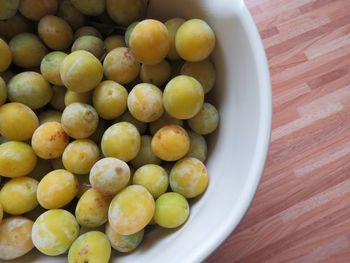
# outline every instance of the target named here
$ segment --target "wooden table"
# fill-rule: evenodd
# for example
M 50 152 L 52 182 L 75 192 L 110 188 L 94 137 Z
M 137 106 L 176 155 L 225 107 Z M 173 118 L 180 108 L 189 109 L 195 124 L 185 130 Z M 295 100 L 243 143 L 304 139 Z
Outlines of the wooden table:
M 267 166 L 254 202 L 241 224 L 219 249 L 206 262 L 295 262 L 299 263 L 324 262 L 350 262 L 350 0 L 246 0 L 261 34 L 269 61 L 273 88 L 273 107 L 274 111 L 272 139 Z

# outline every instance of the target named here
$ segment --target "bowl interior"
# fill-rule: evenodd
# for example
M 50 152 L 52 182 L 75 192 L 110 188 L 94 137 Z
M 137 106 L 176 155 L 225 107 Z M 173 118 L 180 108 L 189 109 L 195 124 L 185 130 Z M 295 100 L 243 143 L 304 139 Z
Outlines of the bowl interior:
M 190 218 L 184 226 L 176 231 L 156 228 L 147 235 L 141 247 L 131 254 L 114 256 L 112 262 L 198 262 L 210 254 L 229 234 L 239 222 L 244 215 L 255 193 L 264 165 L 268 147 L 271 121 L 271 91 L 268 71 L 265 56 L 258 33 L 248 11 L 241 0 L 179 0 L 175 1 L 151 0 L 149 7 L 149 17 L 157 18 L 163 21 L 173 17 L 194 18 L 201 18 L 205 20 L 213 27 L 217 37 L 217 46 L 213 56 L 217 71 L 217 83 L 209 98 L 220 109 L 221 123 L 217 132 L 210 137 L 209 154 L 207 163 L 210 179 L 210 184 L 204 195 L 192 202 Z M 32 253 L 15 262 L 62 262 L 66 260 L 66 256 L 49 258 L 36 253 Z

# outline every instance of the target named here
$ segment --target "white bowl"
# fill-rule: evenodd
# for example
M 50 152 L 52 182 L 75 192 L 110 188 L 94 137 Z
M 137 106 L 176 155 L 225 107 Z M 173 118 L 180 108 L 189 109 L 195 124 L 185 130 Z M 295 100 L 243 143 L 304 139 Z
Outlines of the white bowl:
M 195 18 L 202 18 L 210 24 L 216 33 L 217 37 L 217 45 L 213 58 L 216 66 L 218 78 L 213 97 L 214 102 L 218 107 L 221 117 L 220 129 L 211 137 L 209 157 L 207 163 L 210 179 L 210 183 L 206 193 L 192 204 L 190 217 L 184 226 L 175 231 L 171 231 L 158 228 L 147 235 L 141 247 L 131 254 L 114 256 L 110 262 L 173 263 L 199 262 L 203 260 L 221 244 L 238 224 L 246 212 L 253 198 L 263 171 L 268 149 L 271 126 L 271 88 L 267 63 L 262 43 L 254 23 L 247 9 L 242 0 L 150 0 L 150 17 L 154 17 L 164 20 L 174 17 Z M 32 253 L 15 262 L 66 262 L 66 256 L 51 258 Z

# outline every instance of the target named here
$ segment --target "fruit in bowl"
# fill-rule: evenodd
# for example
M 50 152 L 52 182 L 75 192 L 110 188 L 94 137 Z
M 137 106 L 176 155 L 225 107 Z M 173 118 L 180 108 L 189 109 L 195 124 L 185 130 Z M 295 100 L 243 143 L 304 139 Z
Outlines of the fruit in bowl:
M 38 186 L 33 188 L 38 200 L 21 216 L 31 223 L 29 228 L 9 229 L 8 224 L 0 224 L 0 230 L 7 234 L 0 238 L 0 249 L 7 243 L 12 250 L 21 245 L 8 238 L 8 232 L 23 231 L 23 235 L 31 237 L 25 247 L 18 247 L 18 253 L 8 253 L 0 259 L 15 259 L 19 262 L 32 262 L 66 261 L 68 252 L 68 262 L 103 262 L 114 261 L 127 262 L 200 261 L 216 248 L 238 223 L 247 209 L 256 189 L 264 164 L 267 151 L 271 118 L 270 88 L 266 61 L 258 34 L 243 2 L 223 0 L 214 3 L 208 0 L 148 1 L 135 0 L 79 1 L 36 1 L 40 12 L 28 12 L 28 0 L 17 7 L 24 17 L 41 25 L 38 37 L 26 30 L 12 37 L 16 39 L 9 48 L 0 49 L 7 54 L 12 52 L 14 65 L 5 65 L 3 70 L 16 73 L 12 80 L 2 85 L 11 87 L 10 97 L 3 91 L 4 108 L 13 103 L 20 104 L 25 118 L 13 123 L 10 116 L 13 112 L 0 109 L 0 134 L 4 137 L 0 146 L 0 169 L 5 191 L 0 190 L 1 200 L 9 200 L 9 188 L 20 178 L 36 178 Z M 15 217 L 7 206 L 1 205 L 6 222 Z M 82 18 L 78 27 L 64 6 Z M 21 123 L 33 123 L 33 128 L 18 129 Z M 33 98 L 26 87 L 35 88 L 38 95 Z M 23 192 L 22 196 L 32 201 L 33 193 Z M 28 79 L 22 83 L 17 75 L 25 73 Z M 70 32 L 50 31 L 50 27 L 64 29 Z M 43 122 L 41 116 L 50 117 L 54 113 L 53 118 Z M 39 82 L 39 74 L 41 86 L 35 87 L 33 83 Z M 6 134 L 15 134 L 16 140 Z M 34 247 L 39 251 L 28 253 Z M 29 56 L 27 52 L 39 50 Z M 21 159 L 13 158 L 18 153 Z

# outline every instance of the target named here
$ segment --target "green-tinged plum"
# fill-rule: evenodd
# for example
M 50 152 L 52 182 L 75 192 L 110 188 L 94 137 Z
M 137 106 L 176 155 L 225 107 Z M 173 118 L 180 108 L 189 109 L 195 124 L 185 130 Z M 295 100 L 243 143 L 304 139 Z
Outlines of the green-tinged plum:
M 49 83 L 45 80 L 41 74 L 34 72 L 28 71 L 17 74 L 13 77 L 8 84 L 8 96 L 11 102 L 17 102 L 22 103 L 33 109 L 37 109 L 42 107 L 49 103 L 53 95 L 52 89 Z
M 136 170 L 133 176 L 133 181 L 131 182 L 135 185 L 141 185 L 145 187 L 152 195 L 155 199 L 157 198 L 166 192 L 168 188 L 169 183 L 168 179 L 168 175 L 164 168 L 158 165 L 152 164 L 147 164 L 143 166 L 142 166 Z
M 78 182 L 74 175 L 66 170 L 61 169 L 59 170 L 55 170 L 49 173 L 43 177 L 39 184 L 37 188 L 37 200 L 41 206 L 47 209 L 55 209 L 60 208 L 66 205 L 71 202 L 78 192 Z
M 42 60 L 40 65 L 40 69 L 41 73 L 46 80 L 51 83 L 55 85 L 62 86 L 63 84 L 60 74 L 60 66 L 62 62 L 67 55 L 66 53 L 59 51 L 55 51 L 48 53 Z
M 181 74 L 191 76 L 193 77 L 200 82 L 203 88 L 205 93 L 207 93 L 212 90 L 215 84 L 216 78 L 216 73 L 215 68 L 213 64 L 209 59 L 205 59 L 205 60 L 198 62 L 186 62 L 181 69 Z
M 101 146 L 104 156 L 109 157 L 114 157 L 122 160 L 126 162 L 130 161 L 136 157 L 140 149 L 141 143 L 141 137 L 136 127 L 130 123 L 124 122 L 120 122 L 113 125 L 106 130 L 102 138 Z
M 88 35 L 86 36 L 82 36 L 76 39 L 73 44 L 71 48 L 72 53 L 73 52 L 79 50 L 84 50 L 89 52 L 95 56 L 96 58 L 101 59 L 103 56 L 105 52 L 105 48 L 104 43 L 100 38 L 94 36 L 90 36 Z
M 210 56 L 215 47 L 216 42 L 216 38 L 214 32 L 208 24 L 204 21 L 200 19 L 190 19 L 183 23 L 178 29 L 176 33 L 175 39 L 175 43 L 176 49 L 181 58 L 187 61 L 194 62 L 202 61 Z
M 109 223 L 107 223 L 105 232 L 111 244 L 111 245 L 116 251 L 124 253 L 128 253 L 134 250 L 139 246 L 143 239 L 144 235 L 144 229 L 141 230 L 133 234 L 129 235 L 121 235 L 114 231 L 111 227 Z
M 190 147 L 188 152 L 186 156 L 188 157 L 192 157 L 196 158 L 202 162 L 204 163 L 207 157 L 207 143 L 204 137 L 203 136 L 191 131 L 187 131 L 188 134 L 190 139 Z
M 108 215 L 108 211 L 110 200 L 99 192 L 94 189 L 89 189 L 81 196 L 76 206 L 75 215 L 79 224 L 82 226 L 91 228 L 98 227 L 102 225 L 107 221 Z
M 168 228 L 174 228 L 178 227 L 183 224 L 189 216 L 190 210 L 189 205 L 186 199 L 182 195 L 175 193 L 170 192 L 162 195 L 156 200 L 155 206 L 155 210 L 154 219 L 157 224 L 163 227 Z
M 151 65 L 143 64 L 141 68 L 140 75 L 141 80 L 144 82 L 153 84 L 157 86 L 162 86 L 167 83 L 170 79 L 171 75 L 171 67 L 169 63 L 165 60 L 157 64 L 153 65 Z
M 121 47 L 126 47 L 126 44 L 123 36 L 121 35 L 112 35 L 105 38 L 104 42 L 105 48 L 107 53 L 111 51 L 116 48 Z
M 65 86 L 70 90 L 77 92 L 86 92 L 91 90 L 95 88 L 101 81 L 103 77 L 103 68 L 101 62 L 93 55 L 89 52 L 84 50 L 79 50 L 71 53 L 64 59 L 60 67 L 60 72 L 61 78 Z
M 92 98 L 92 91 L 80 93 L 74 91 L 68 90 L 67 90 L 64 97 L 64 102 L 65 106 L 69 106 L 70 104 L 77 103 L 91 104 Z
M 20 33 L 12 38 L 9 43 L 9 46 L 11 50 L 13 58 L 13 63 L 18 66 L 24 68 L 28 69 L 40 66 L 40 64 L 43 58 L 48 52 L 47 48 L 45 46 L 37 36 L 33 34 L 29 33 Z
M 19 177 L 29 174 L 36 166 L 37 158 L 34 152 L 31 147 L 27 144 L 22 142 L 13 141 L 9 141 L 4 143 L 0 145 L 0 176 L 12 178 Z
M 82 139 L 87 138 L 95 132 L 97 128 L 99 119 L 96 111 L 91 105 L 82 103 L 73 103 L 66 107 L 63 112 L 61 122 L 63 128 L 68 135 L 73 138 L 78 139 Z
M 219 124 L 219 114 L 217 110 L 212 104 L 208 103 L 204 103 L 204 104 L 201 110 L 192 118 L 188 120 L 188 123 L 192 130 L 199 134 L 204 135 L 210 134 L 216 130 Z
M 32 239 L 35 247 L 41 252 L 46 255 L 53 256 L 64 254 L 69 248 L 73 242 L 78 236 L 79 232 L 79 226 L 74 216 L 69 212 L 65 210 L 61 209 L 54 209 L 46 212 L 39 216 L 34 223 L 32 230 Z
M 0 192 L 0 202 L 2 205 L 4 212 L 13 215 L 20 215 L 24 213 L 28 212 L 34 209 L 38 204 L 36 196 L 37 189 L 38 185 L 38 181 L 32 178 L 28 177 L 21 177 L 17 178 L 14 178 L 7 182 L 2 188 Z
M 197 80 L 189 76 L 181 75 L 172 79 L 166 86 L 163 93 L 163 99 L 164 107 L 168 114 L 175 118 L 180 119 L 188 119 L 193 117 L 199 112 L 203 105 L 204 101 L 204 91 L 201 85 Z
M 169 179 L 170 185 L 172 190 L 182 195 L 186 198 L 193 198 L 198 196 L 203 193 L 206 189 L 208 184 L 208 175 L 207 170 L 204 164 L 199 160 L 195 158 L 191 157 L 186 157 L 177 162 L 172 168 L 170 174 Z
M 87 263 L 85 262 L 94 263 L 108 263 L 110 259 L 111 253 L 111 246 L 109 241 L 107 237 L 104 233 L 97 231 L 92 231 L 85 233 L 78 237 L 73 243 L 69 250 L 68 257 L 68 263 Z
M 148 135 L 144 135 L 142 136 L 141 137 L 141 145 L 140 150 L 137 155 L 131 162 L 132 166 L 136 169 L 144 165 L 149 164 L 156 164 L 160 165 L 161 161 L 153 152 L 151 146 L 152 137 Z
M 136 21 L 132 23 L 127 27 L 127 29 L 126 30 L 124 39 L 127 47 L 131 46 L 130 45 L 129 40 L 130 42 L 130 37 L 132 32 L 135 27 L 139 22 L 140 21 Z
M 25 141 L 31 138 L 34 132 L 37 128 L 39 126 L 39 122 L 38 118 L 34 112 L 27 106 L 21 103 L 14 102 L 5 104 L 0 107 L 0 134 L 9 140 Z
M 108 216 L 109 223 L 112 229 L 117 233 L 123 235 L 129 235 L 134 234 L 142 230 L 151 221 L 154 214 L 155 208 L 155 203 L 153 197 L 145 187 L 138 185 L 132 185 L 127 187 L 115 196 L 111 202 L 109 209 Z
M 114 119 L 118 117 L 124 113 L 127 108 L 127 104 L 128 94 L 127 90 L 121 85 L 116 82 L 109 80 L 107 80 L 100 83 L 95 89 L 93 95 L 93 105 L 97 112 L 101 118 L 109 120 Z
M 69 171 L 75 174 L 81 175 L 89 173 L 94 164 L 98 161 L 100 156 L 100 152 L 98 146 L 92 141 L 88 139 L 80 139 L 72 142 L 66 147 L 63 153 L 62 160 L 65 168 Z
M 171 19 L 170 19 L 165 22 L 165 26 L 167 27 L 169 34 L 170 46 L 169 51 L 167 55 L 167 58 L 171 60 L 176 60 L 180 59 L 180 57 L 176 49 L 175 43 L 175 39 L 178 28 L 183 24 L 186 20 L 182 18 L 173 18 Z

